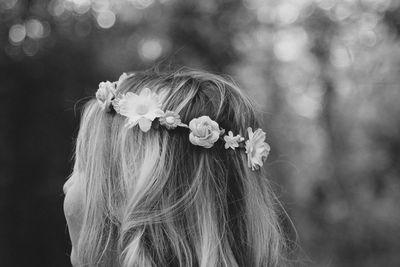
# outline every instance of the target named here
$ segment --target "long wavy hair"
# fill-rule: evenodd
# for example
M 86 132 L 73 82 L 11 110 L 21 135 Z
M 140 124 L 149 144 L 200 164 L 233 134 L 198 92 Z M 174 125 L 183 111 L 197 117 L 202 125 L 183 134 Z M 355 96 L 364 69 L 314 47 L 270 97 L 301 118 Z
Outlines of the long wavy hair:
M 81 174 L 81 180 L 84 194 L 83 223 L 80 233 L 77 250 L 77 260 L 80 266 L 186 266 L 214 267 L 221 266 L 285 266 L 285 244 L 275 207 L 277 203 L 269 185 L 265 170 L 250 171 L 244 149 L 225 149 L 223 142 L 218 141 L 209 149 L 192 145 L 189 141 L 189 130 L 185 128 L 170 130 L 164 128 L 154 129 L 144 133 L 137 126 L 130 129 L 124 128 L 125 118 L 118 114 L 104 111 L 93 98 L 85 106 L 76 143 L 75 167 Z M 138 92 L 147 87 L 162 97 L 162 110 L 173 110 L 179 113 L 184 124 L 195 118 L 206 114 L 223 128 L 245 136 L 247 127 L 259 128 L 260 123 L 253 104 L 230 79 L 205 72 L 185 69 L 173 72 L 145 71 L 131 75 L 117 88 L 117 93 Z

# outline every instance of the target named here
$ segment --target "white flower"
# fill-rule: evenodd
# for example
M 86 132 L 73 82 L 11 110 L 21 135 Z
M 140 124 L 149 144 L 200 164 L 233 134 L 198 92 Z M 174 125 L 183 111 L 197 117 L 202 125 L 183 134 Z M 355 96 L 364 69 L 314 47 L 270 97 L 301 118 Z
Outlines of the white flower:
M 245 142 L 245 146 L 248 159 L 248 167 L 252 169 L 252 170 L 256 170 L 263 165 L 263 160 L 266 160 L 270 151 L 270 146 L 266 143 L 264 142 L 266 134 L 261 130 L 263 129 L 258 129 L 253 133 L 252 127 L 251 129 L 250 126 L 247 130 L 248 132 L 249 138 L 250 139 Z
M 245 139 L 239 135 L 233 136 L 233 132 L 231 131 L 229 131 L 227 136 L 226 134 L 224 137 L 225 145 L 225 149 L 232 148 L 234 151 L 236 147 L 239 147 L 239 142 L 241 142 Z
M 162 117 L 159 118 L 159 120 L 160 124 L 164 126 L 168 129 L 174 129 L 179 126 L 184 127 L 189 127 L 185 124 L 181 123 L 181 120 L 179 114 L 173 111 L 171 111 L 167 110 Z
M 163 116 L 164 112 L 160 109 L 161 105 L 159 98 L 157 94 L 152 92 L 149 88 L 144 88 L 139 95 L 134 93 L 130 92 L 117 99 L 113 102 L 116 112 L 122 115 L 127 117 L 127 122 L 125 126 L 131 128 L 139 124 L 140 129 L 144 132 L 146 132 L 150 130 L 152 122 L 155 118 Z
M 122 73 L 118 80 L 118 81 L 115 82 L 116 89 L 117 88 L 118 88 L 122 82 L 126 80 L 127 78 L 131 76 L 132 75 L 125 74 L 127 73 Z
M 114 83 L 107 81 L 105 82 L 100 82 L 99 87 L 96 93 L 96 97 L 98 102 L 103 110 L 108 109 L 111 103 L 115 96 L 115 87 Z
M 191 131 L 189 138 L 190 142 L 195 145 L 202 146 L 206 148 L 211 148 L 214 144 L 219 138 L 221 131 L 217 122 L 211 120 L 209 116 L 200 116 L 202 117 L 192 119 L 189 124 L 189 127 Z

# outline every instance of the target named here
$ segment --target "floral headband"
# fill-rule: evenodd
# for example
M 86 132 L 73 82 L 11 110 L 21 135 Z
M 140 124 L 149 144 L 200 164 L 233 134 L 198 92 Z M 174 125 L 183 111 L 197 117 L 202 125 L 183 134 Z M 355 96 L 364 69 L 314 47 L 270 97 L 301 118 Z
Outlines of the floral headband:
M 258 170 L 263 165 L 263 161 L 267 158 L 270 151 L 270 146 L 265 141 L 266 134 L 260 128 L 255 131 L 250 127 L 247 128 L 248 134 L 248 141 L 239 135 L 234 135 L 231 130 L 224 136 L 225 130 L 220 128 L 217 122 L 205 115 L 191 120 L 188 125 L 181 122 L 180 116 L 177 112 L 169 110 L 165 111 L 161 110 L 161 103 L 158 95 L 148 88 L 144 88 L 139 94 L 129 92 L 123 95 L 116 96 L 116 90 L 123 81 L 131 75 L 123 73 L 117 82 L 101 82 L 96 93 L 96 98 L 102 109 L 108 111 L 112 108 L 119 114 L 126 117 L 126 122 L 125 126 L 129 129 L 138 125 L 141 131 L 146 132 L 150 130 L 154 120 L 158 119 L 160 125 L 171 131 L 178 127 L 182 127 L 190 129 L 189 140 L 193 145 L 201 146 L 205 148 L 210 148 L 221 138 L 225 143 L 225 149 L 245 148 L 248 161 L 248 167 L 254 170 Z

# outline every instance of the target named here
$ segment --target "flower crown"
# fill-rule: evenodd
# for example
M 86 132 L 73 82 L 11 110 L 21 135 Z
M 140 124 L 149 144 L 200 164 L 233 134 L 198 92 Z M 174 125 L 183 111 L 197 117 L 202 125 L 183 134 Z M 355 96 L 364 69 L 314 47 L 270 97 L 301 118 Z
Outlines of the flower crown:
M 225 130 L 220 128 L 217 122 L 205 115 L 191 120 L 188 125 L 181 122 L 180 116 L 177 112 L 169 110 L 165 111 L 161 110 L 161 103 L 158 95 L 150 90 L 149 88 L 145 88 L 138 94 L 130 92 L 122 95 L 116 96 L 116 91 L 122 82 L 130 76 L 124 72 L 116 82 L 101 82 L 96 93 L 96 97 L 99 104 L 103 110 L 110 111 L 112 108 L 119 114 L 126 117 L 126 122 L 125 126 L 129 129 L 138 125 L 141 131 L 146 132 L 150 130 L 154 120 L 158 119 L 160 125 L 171 131 L 178 127 L 182 127 L 190 129 L 189 140 L 192 144 L 206 148 L 212 148 L 214 143 L 221 139 L 225 142 L 225 149 L 245 148 L 245 152 L 248 160 L 248 167 L 254 170 L 258 170 L 267 158 L 270 151 L 270 146 L 265 141 L 266 134 L 260 128 L 254 131 L 251 127 L 247 127 L 248 137 L 248 141 L 239 135 L 234 135 L 231 130 L 225 136 Z

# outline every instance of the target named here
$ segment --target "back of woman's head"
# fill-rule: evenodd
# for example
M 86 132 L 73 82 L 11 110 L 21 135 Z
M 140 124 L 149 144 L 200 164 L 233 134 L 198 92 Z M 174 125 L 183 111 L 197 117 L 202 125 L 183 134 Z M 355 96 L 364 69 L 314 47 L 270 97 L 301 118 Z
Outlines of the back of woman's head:
M 274 207 L 273 195 L 269 188 L 267 179 L 263 170 L 252 171 L 248 166 L 247 155 L 243 149 L 225 149 L 223 142 L 216 142 L 211 149 L 193 145 L 189 140 L 189 129 L 181 126 L 170 131 L 163 127 L 154 127 L 145 133 L 137 127 L 125 127 L 125 117 L 113 111 L 107 113 L 94 98 L 85 107 L 76 146 L 76 170 L 82 174 L 80 178 L 84 189 L 83 224 L 80 233 L 77 251 L 78 262 L 84 266 L 208 266 L 281 266 L 283 241 Z M 176 72 L 147 71 L 130 75 L 118 86 L 116 94 L 139 93 L 145 88 L 149 88 L 160 96 L 162 109 L 176 111 L 180 116 L 182 123 L 187 122 L 206 114 L 222 128 L 246 137 L 246 127 L 259 128 L 259 123 L 251 102 L 244 96 L 233 82 L 213 74 L 189 70 L 181 70 Z

